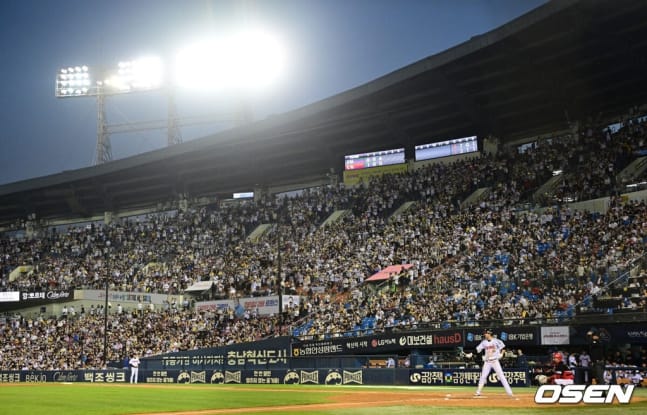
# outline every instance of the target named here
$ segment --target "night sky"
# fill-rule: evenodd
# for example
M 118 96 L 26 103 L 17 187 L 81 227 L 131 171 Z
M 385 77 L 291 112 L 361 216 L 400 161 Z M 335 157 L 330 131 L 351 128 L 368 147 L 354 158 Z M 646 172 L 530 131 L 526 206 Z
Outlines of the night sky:
M 250 0 L 82 0 L 3 0 L 0 4 L 0 73 L 3 83 L 0 93 L 0 184 L 13 182 L 91 166 L 95 156 L 97 120 L 96 99 L 91 97 L 60 99 L 54 95 L 55 78 L 60 68 L 72 65 L 116 66 L 118 62 L 152 54 L 167 58 L 189 42 L 208 33 L 219 34 L 246 22 L 258 22 L 277 33 L 288 51 L 287 69 L 281 81 L 270 90 L 247 99 L 256 120 L 298 108 L 342 92 L 468 40 L 473 36 L 487 32 L 545 3 L 541 0 Z M 212 113 L 223 121 L 205 125 L 182 127 L 182 137 L 185 142 L 229 127 L 241 100 L 231 94 L 177 91 L 177 111 L 182 118 Z M 106 101 L 107 123 L 111 125 L 165 119 L 167 110 L 166 99 L 159 91 L 108 97 Z M 163 129 L 111 135 L 113 159 L 119 159 L 166 146 L 166 133 Z

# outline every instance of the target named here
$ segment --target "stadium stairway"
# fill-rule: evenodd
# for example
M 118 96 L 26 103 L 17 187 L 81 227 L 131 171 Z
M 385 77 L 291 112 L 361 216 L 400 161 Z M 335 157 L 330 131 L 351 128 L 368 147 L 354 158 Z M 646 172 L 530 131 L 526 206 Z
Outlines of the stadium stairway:
M 345 216 L 350 213 L 350 210 L 337 210 L 328 216 L 328 218 L 322 223 L 321 227 L 324 227 L 332 224 L 336 222 Z
M 564 178 L 563 174 L 559 174 L 552 177 L 543 184 L 533 195 L 533 200 L 540 200 L 542 196 L 547 195 L 552 195 L 557 186 L 562 182 Z
M 409 201 L 404 203 L 399 207 L 390 215 L 389 220 L 389 221 L 393 221 L 396 218 L 410 209 L 416 202 L 414 201 Z
M 484 187 L 477 189 L 469 195 L 466 199 L 461 202 L 462 207 L 474 205 L 478 203 L 490 193 L 490 187 Z
M 647 168 L 647 156 L 643 156 L 635 159 L 616 176 L 617 183 L 629 183 L 642 175 Z
M 268 230 L 272 225 L 270 224 L 260 224 L 250 233 L 247 239 L 252 242 L 258 242 L 260 239 Z

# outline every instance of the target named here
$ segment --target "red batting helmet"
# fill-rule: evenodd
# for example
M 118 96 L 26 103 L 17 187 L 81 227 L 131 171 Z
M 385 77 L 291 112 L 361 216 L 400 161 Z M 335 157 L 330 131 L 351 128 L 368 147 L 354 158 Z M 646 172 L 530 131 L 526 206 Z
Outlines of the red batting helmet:
M 562 354 L 558 352 L 554 352 L 556 353 L 553 353 L 553 360 L 561 362 L 562 360 Z

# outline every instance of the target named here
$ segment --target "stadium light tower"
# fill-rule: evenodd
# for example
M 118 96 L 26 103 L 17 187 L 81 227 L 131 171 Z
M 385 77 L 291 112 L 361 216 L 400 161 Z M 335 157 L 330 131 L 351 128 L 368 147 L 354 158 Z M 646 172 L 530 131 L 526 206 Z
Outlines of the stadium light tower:
M 61 68 L 56 78 L 55 97 L 63 98 L 97 97 L 97 143 L 94 164 L 101 164 L 112 160 L 112 152 L 109 131 L 106 120 L 105 107 L 105 96 L 157 90 L 163 88 L 164 72 L 161 59 L 156 57 L 145 57 L 136 60 L 119 62 L 118 66 L 104 71 L 88 67 L 87 65 Z M 174 121 L 169 120 L 169 145 L 182 141 L 176 128 L 172 128 Z M 175 107 L 172 96 L 169 91 L 169 117 L 175 117 Z
M 256 94 L 275 84 L 284 74 L 286 55 L 282 42 L 272 33 L 260 27 L 249 27 L 225 36 L 200 39 L 180 50 L 174 58 L 173 65 L 165 65 L 159 57 L 146 57 L 126 62 L 121 62 L 114 68 L 99 70 L 86 66 L 67 67 L 60 70 L 56 78 L 55 96 L 62 98 L 97 97 L 97 142 L 95 164 L 100 164 L 113 159 L 109 133 L 167 128 L 168 146 L 182 142 L 179 125 L 224 121 L 222 116 L 196 117 L 192 120 L 178 118 L 175 105 L 174 90 L 178 88 L 197 91 L 201 93 L 230 93 L 245 101 L 248 94 Z M 150 122 L 139 125 L 122 125 L 109 128 L 106 122 L 105 103 L 106 96 L 156 90 L 165 89 L 168 97 L 168 112 L 166 122 L 162 124 Z M 237 117 L 230 117 L 241 121 L 251 122 L 249 108 L 245 103 Z

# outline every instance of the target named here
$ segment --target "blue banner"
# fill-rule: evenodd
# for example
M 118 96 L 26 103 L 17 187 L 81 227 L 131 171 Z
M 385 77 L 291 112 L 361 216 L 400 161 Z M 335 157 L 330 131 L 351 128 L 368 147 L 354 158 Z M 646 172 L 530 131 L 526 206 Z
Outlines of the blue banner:
M 290 348 L 290 337 L 280 337 L 272 339 L 236 344 L 215 348 L 209 348 L 172 353 L 148 358 L 142 358 L 141 369 L 164 370 L 175 370 L 186 369 L 190 370 L 211 369 L 276 369 L 288 367 L 288 355 Z
M 481 372 L 480 370 L 461 369 L 416 369 L 410 371 L 409 383 L 413 385 L 432 386 L 436 385 L 451 386 L 477 386 L 479 381 Z M 528 386 L 531 382 L 531 377 L 529 371 L 525 370 L 516 370 L 504 369 L 504 374 L 510 386 L 515 387 Z M 491 372 L 487 379 L 487 386 L 502 386 L 495 372 Z
M 295 384 L 328 385 L 385 385 L 406 384 L 413 385 L 476 386 L 480 375 L 480 371 L 467 369 L 375 369 L 338 368 L 334 369 L 246 369 L 230 370 L 226 369 L 208 370 L 139 370 L 138 383 L 159 384 Z M 52 382 L 61 383 L 74 382 L 97 383 L 128 383 L 130 379 L 130 370 L 90 370 L 86 371 L 11 371 L 0 372 L 0 383 L 47 383 Z M 527 371 L 503 370 L 511 386 L 526 386 L 530 384 L 530 377 Z M 499 384 L 496 374 L 492 373 L 488 378 L 488 385 L 495 386 Z

